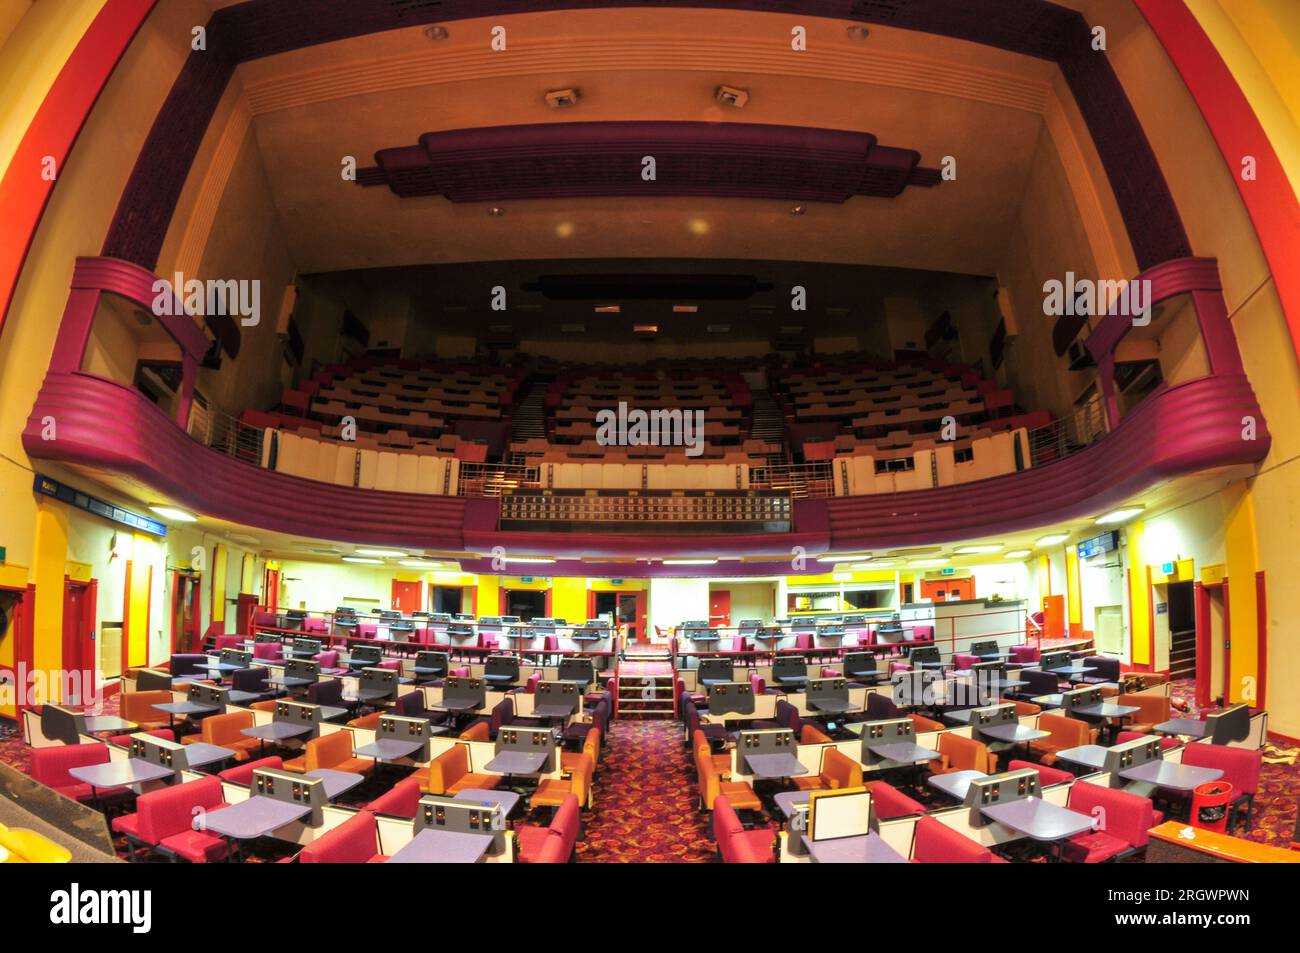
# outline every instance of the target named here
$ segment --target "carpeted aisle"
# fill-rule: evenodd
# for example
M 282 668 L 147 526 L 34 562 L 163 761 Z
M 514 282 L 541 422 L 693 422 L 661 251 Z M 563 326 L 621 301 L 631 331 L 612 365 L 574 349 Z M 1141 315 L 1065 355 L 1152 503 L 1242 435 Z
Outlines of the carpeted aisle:
M 708 820 L 698 812 L 694 769 L 683 746 L 680 723 L 666 720 L 611 721 L 609 749 L 601 765 L 595 788 L 595 807 L 584 820 L 584 836 L 577 846 L 579 862 L 696 862 L 716 860 L 716 848 L 708 836 Z

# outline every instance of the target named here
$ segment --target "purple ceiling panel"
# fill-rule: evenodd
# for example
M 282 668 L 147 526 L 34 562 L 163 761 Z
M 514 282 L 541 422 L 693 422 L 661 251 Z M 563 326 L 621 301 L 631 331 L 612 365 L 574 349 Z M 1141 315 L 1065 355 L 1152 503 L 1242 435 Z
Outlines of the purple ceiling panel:
M 738 197 L 840 203 L 855 195 L 897 197 L 908 185 L 933 186 L 940 182 L 937 170 L 918 168 L 919 152 L 880 145 L 871 134 L 818 128 L 735 123 L 626 121 L 519 125 L 446 131 L 421 135 L 420 145 L 383 149 L 376 153 L 377 166 L 359 171 L 359 185 L 386 184 L 401 197 L 441 195 L 456 203 L 563 197 L 624 196 L 634 197 L 691 196 Z M 654 158 L 654 178 L 643 176 L 647 157 Z

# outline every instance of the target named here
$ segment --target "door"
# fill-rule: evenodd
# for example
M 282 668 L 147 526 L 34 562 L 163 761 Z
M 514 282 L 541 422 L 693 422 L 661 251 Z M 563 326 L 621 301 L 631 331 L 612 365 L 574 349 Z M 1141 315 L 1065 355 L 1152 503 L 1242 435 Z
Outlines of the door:
M 729 590 L 715 590 L 710 593 L 710 611 L 709 621 L 710 625 L 725 628 L 731 626 L 731 594 Z
M 408 582 L 392 579 L 391 608 L 401 612 L 406 615 L 423 610 L 423 581 Z
M 196 651 L 201 644 L 200 596 L 201 584 L 200 577 L 174 570 L 172 588 L 172 652 L 181 654 Z
M 1195 584 L 1195 627 L 1196 631 L 1194 665 L 1196 680 L 1197 705 L 1207 706 L 1213 702 L 1213 694 L 1215 686 L 1222 686 L 1223 698 L 1229 698 L 1228 683 L 1230 668 L 1230 636 L 1228 610 L 1228 587 L 1226 581 L 1210 585 Z
M 500 615 L 518 616 L 523 621 L 527 622 L 539 617 L 546 618 L 551 616 L 551 590 L 508 590 L 502 589 L 500 600 Z
M 645 630 L 644 607 L 644 593 L 639 591 L 628 593 L 620 592 L 617 596 L 617 617 L 619 625 L 625 628 L 628 642 L 638 642 L 647 641 Z
M 280 606 L 280 571 L 276 569 L 266 568 L 264 573 L 263 604 L 269 611 L 275 611 Z
M 62 664 L 67 692 L 63 702 L 73 706 L 87 704 L 96 696 L 94 654 L 95 596 L 94 582 L 76 582 L 65 578 L 62 654 Z

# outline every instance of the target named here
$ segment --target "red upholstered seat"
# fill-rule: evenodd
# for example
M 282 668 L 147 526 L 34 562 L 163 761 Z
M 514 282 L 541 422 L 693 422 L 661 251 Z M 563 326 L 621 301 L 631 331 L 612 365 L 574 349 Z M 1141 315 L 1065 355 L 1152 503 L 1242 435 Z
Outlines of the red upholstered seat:
M 1079 781 L 1071 788 L 1068 806 L 1072 810 L 1087 816 L 1104 818 L 1104 828 L 1074 836 L 1063 844 L 1062 855 L 1067 862 L 1096 863 L 1144 849 L 1148 842 L 1148 831 L 1154 824 L 1154 810 L 1150 799 L 1132 793 L 1086 782 Z
M 926 813 L 925 806 L 884 781 L 876 781 L 868 785 L 872 800 L 872 806 L 879 818 L 886 819 Z
M 138 798 L 136 814 L 116 818 L 111 826 L 127 836 L 133 853 L 141 847 L 150 847 L 191 862 L 206 862 L 223 858 L 227 851 L 227 844 L 219 837 L 194 828 L 206 813 L 224 807 L 220 778 L 211 776 L 151 792 Z
M 366 810 L 378 814 L 385 814 L 414 819 L 418 811 L 419 800 L 422 794 L 418 777 L 406 777 L 387 792 L 366 805 Z
M 133 733 L 126 733 L 110 737 L 108 742 L 123 747 L 129 747 L 131 737 Z M 174 732 L 170 729 L 159 729 L 146 732 L 149 735 L 171 741 L 175 741 Z
M 1015 759 L 1008 763 L 1008 770 L 1013 771 L 1028 768 L 1032 768 L 1039 773 L 1040 787 L 1044 787 L 1055 784 L 1068 782 L 1074 780 L 1074 775 L 1067 771 L 1021 760 Z
M 281 769 L 283 765 L 282 757 L 276 756 L 269 756 L 263 758 L 247 762 L 220 772 L 218 776 L 225 781 L 246 786 L 251 786 L 254 772 L 260 768 Z
M 517 831 L 518 861 L 526 863 L 567 863 L 573 853 L 580 826 L 580 806 L 578 796 L 574 794 L 567 794 L 557 810 L 549 826 L 521 825 Z
M 91 786 L 75 779 L 68 773 L 71 768 L 107 763 L 110 759 L 108 747 L 103 744 L 89 744 L 59 745 L 32 749 L 29 775 L 35 780 L 74 800 L 89 800 L 93 794 Z
M 912 861 L 919 863 L 991 863 L 995 858 L 991 851 L 932 817 L 923 815 L 918 821 L 915 828 Z
M 775 834 L 769 827 L 749 831 L 744 828 L 726 796 L 719 796 L 714 800 L 713 831 L 723 863 L 775 863 L 776 859 L 773 850 Z
M 374 861 L 381 857 L 377 849 L 377 827 L 375 815 L 367 810 L 362 810 L 354 816 L 307 845 L 298 855 L 299 863 L 361 863 Z

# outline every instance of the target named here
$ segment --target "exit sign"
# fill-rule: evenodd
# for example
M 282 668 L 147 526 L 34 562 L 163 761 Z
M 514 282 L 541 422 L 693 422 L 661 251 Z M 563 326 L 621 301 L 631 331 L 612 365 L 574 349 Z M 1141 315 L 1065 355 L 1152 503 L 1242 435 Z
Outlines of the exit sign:
M 530 584 L 534 582 L 534 577 L 528 576 L 519 577 L 522 584 Z
M 610 581 L 611 585 L 620 586 L 624 584 L 624 579 L 611 579 Z
M 955 574 L 955 568 L 943 568 L 940 574 L 943 576 L 950 576 Z
M 1166 562 L 1161 564 L 1161 573 L 1167 576 L 1175 573 L 1174 563 Z

